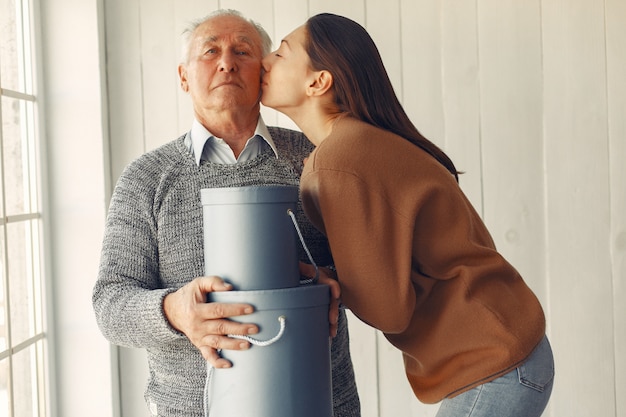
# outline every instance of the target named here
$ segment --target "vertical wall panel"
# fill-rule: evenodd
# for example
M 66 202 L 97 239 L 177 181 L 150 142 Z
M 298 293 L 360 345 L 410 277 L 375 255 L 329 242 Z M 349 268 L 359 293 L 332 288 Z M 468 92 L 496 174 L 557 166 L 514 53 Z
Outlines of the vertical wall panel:
M 382 2 L 378 0 L 366 0 L 365 17 L 365 26 L 364 26 L 374 41 L 380 53 L 387 72 L 390 78 L 397 96 L 402 102 L 402 51 L 400 5 L 398 2 Z
M 120 376 L 119 385 L 119 392 L 121 417 L 132 417 L 136 416 L 141 417 L 149 415 L 144 398 L 144 392 L 149 372 L 146 352 L 142 349 L 118 347 L 118 371 Z
M 441 146 L 454 162 L 458 170 L 465 172 L 460 177 L 460 185 L 478 212 L 482 213 L 480 113 L 478 67 L 477 11 L 475 1 L 444 0 L 442 8 L 442 48 L 441 55 L 443 112 L 445 125 L 445 137 Z
M 482 143 L 482 177 L 484 201 L 483 217 L 492 234 L 500 252 L 519 270 L 527 283 L 534 290 L 545 305 L 545 253 L 543 211 L 542 95 L 541 19 L 540 4 L 537 0 L 522 2 L 511 0 L 478 0 L 478 47 L 480 74 L 480 124 Z
M 140 27 L 139 0 L 109 0 L 104 2 L 105 8 L 105 22 L 107 58 L 107 83 L 109 103 L 108 109 L 110 142 L 112 183 L 115 184 L 117 178 L 128 162 L 143 152 L 144 148 L 144 140 L 143 123 L 141 110 L 143 105 L 142 88 Z
M 401 13 L 402 71 L 402 102 L 410 118 L 423 135 L 438 145 L 442 146 L 445 135 L 445 130 L 443 114 L 441 68 L 441 23 L 442 3 L 437 0 L 399 0 Z
M 610 164 L 610 218 L 611 232 L 610 237 L 612 261 L 614 337 L 615 341 L 615 368 L 616 416 L 626 416 L 626 355 L 626 191 L 626 165 L 624 161 L 626 150 L 626 69 L 626 2 L 619 0 L 606 0 L 607 79 L 609 148 Z
M 146 150 L 153 149 L 169 141 L 178 136 L 177 124 L 173 122 L 177 113 L 177 98 L 179 87 L 176 65 L 179 55 L 179 45 L 178 38 L 175 28 L 176 22 L 172 18 L 174 14 L 174 1 L 164 1 L 140 0 L 141 65 L 142 71 L 143 115 Z
M 365 26 L 365 8 L 366 0 L 345 0 L 341 1 L 333 0 L 309 0 L 309 15 L 313 15 L 326 12 L 342 15 L 350 18 Z
M 273 9 L 273 0 L 219 0 L 219 7 L 225 9 L 233 9 L 238 10 L 245 14 L 247 17 L 252 19 L 259 23 L 267 30 L 271 32 L 272 30 L 274 20 Z
M 274 30 L 272 34 L 274 42 L 274 47 L 278 48 L 282 39 L 288 34 L 300 26 L 304 24 L 309 15 L 308 4 L 308 0 L 274 0 L 274 12 L 273 16 L 274 24 Z
M 360 417 L 379 417 L 379 404 L 380 386 L 378 376 L 378 364 L 377 331 L 359 320 L 351 311 L 347 310 L 350 338 L 350 348 L 354 369 L 356 381 L 360 399 L 362 413 Z
M 30 135 L 36 135 L 37 145 L 32 151 L 42 151 L 41 159 L 28 168 L 41 170 L 41 183 L 33 191 L 42 192 L 43 224 L 32 223 L 31 227 L 43 227 L 40 244 L 44 246 L 45 265 L 40 272 L 45 275 L 46 298 L 43 302 L 46 325 L 45 339 L 36 343 L 49 355 L 41 366 L 45 366 L 45 378 L 39 379 L 35 367 L 35 350 L 22 345 L 7 344 L 6 333 L 2 339 L 3 366 L 13 359 L 15 372 L 9 379 L 17 385 L 7 388 L 8 368 L 1 366 L 0 415 L 17 417 L 49 415 L 68 417 L 81 417 L 95 409 L 102 416 L 114 413 L 116 404 L 111 397 L 111 385 L 116 374 L 107 364 L 110 354 L 109 346 L 102 337 L 93 314 L 91 299 L 100 252 L 109 188 L 106 145 L 107 127 L 106 93 L 103 89 L 105 73 L 104 30 L 100 0 L 47 0 L 35 2 L 14 2 L 19 8 L 23 5 L 35 6 L 24 22 L 34 25 L 35 38 L 30 38 L 32 28 L 24 27 L 25 42 L 34 42 L 35 55 L 32 69 L 28 61 L 19 63 L 27 66 L 19 71 L 32 71 L 36 82 L 35 131 L 21 131 L 22 137 L 4 137 L 4 141 L 35 139 Z M 0 322 L 6 331 L 7 319 L 19 325 L 36 326 L 30 315 L 6 315 L 3 308 Z M 8 113 L 3 113 L 2 130 L 17 122 L 24 130 L 30 123 L 30 116 L 19 112 L 16 120 L 7 120 Z M 32 299 L 15 294 L 11 302 L 22 303 L 32 313 L 37 306 Z M 3 25 L 0 42 L 3 49 L 12 41 Z M 3 274 L 6 263 L 20 262 L 13 253 L 3 260 Z M 52 396 L 30 404 L 27 392 L 35 396 Z M 4 20 L 11 11 L 5 1 L 0 10 Z M 38 256 L 39 248 L 24 248 L 26 253 Z M 27 273 L 32 281 L 39 272 L 31 269 Z M 2 303 L 7 304 L 7 294 L 2 292 Z M 39 175 L 22 179 L 38 181 Z M 3 217 L 4 234 L 9 226 Z M 17 249 L 19 239 L 9 243 Z M 18 170 L 6 176 L 22 175 Z M 9 276 L 10 280 L 28 277 Z M 6 158 L 21 156 L 4 154 Z M 54 407 L 47 415 L 47 406 Z
M 612 288 L 609 240 L 609 162 L 608 158 L 605 35 L 603 2 L 578 0 L 546 0 L 542 2 L 544 78 L 544 124 L 546 161 L 548 264 L 551 332 L 557 367 L 557 376 L 551 404 L 553 416 L 615 416 L 615 386 Z
M 439 408 L 439 404 L 431 405 L 427 405 L 422 403 L 414 396 L 404 372 L 403 360 L 400 351 L 394 347 L 378 331 L 379 375 L 379 389 L 380 417 L 394 417 L 398 416 L 409 417 L 434 417 Z

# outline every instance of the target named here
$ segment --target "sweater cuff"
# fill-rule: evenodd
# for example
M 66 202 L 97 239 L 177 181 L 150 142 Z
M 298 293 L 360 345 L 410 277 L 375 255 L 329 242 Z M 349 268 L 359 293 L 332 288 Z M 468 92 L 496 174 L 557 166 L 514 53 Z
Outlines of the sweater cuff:
M 153 331 L 153 338 L 160 343 L 164 342 L 175 341 L 186 337 L 184 334 L 172 327 L 165 315 L 163 307 L 163 303 L 164 299 L 167 295 L 176 291 L 175 287 L 166 289 L 158 290 L 152 290 L 150 296 L 153 300 L 149 303 L 154 308 L 145 310 L 142 315 L 142 318 L 147 325 L 147 328 L 151 328 Z

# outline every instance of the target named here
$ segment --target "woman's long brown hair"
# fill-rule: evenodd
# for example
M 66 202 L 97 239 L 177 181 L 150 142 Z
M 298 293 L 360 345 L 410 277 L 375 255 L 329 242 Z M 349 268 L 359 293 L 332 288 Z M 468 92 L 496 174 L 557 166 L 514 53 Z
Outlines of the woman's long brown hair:
M 341 111 L 375 126 L 392 132 L 410 141 L 430 154 L 458 179 L 459 173 L 450 158 L 438 147 L 422 135 L 410 120 L 396 95 L 377 48 L 371 37 L 361 25 L 345 17 L 327 13 L 322 13 L 309 18 L 306 23 L 307 37 L 306 49 L 314 70 L 328 70 L 333 76 L 335 100 Z

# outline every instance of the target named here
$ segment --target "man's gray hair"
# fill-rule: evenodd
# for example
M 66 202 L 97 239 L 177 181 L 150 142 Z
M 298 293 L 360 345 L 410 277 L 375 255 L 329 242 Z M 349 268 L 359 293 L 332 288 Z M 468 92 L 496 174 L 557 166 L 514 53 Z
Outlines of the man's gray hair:
M 202 24 L 211 19 L 222 16 L 232 16 L 240 18 L 253 26 L 258 33 L 261 39 L 261 48 L 263 56 L 264 56 L 271 52 L 272 45 L 272 41 L 269 35 L 261 25 L 253 20 L 245 17 L 241 12 L 233 9 L 219 9 L 202 18 L 192 21 L 185 29 L 182 34 L 183 40 L 181 62 L 186 63 L 189 58 L 189 50 L 194 31 Z

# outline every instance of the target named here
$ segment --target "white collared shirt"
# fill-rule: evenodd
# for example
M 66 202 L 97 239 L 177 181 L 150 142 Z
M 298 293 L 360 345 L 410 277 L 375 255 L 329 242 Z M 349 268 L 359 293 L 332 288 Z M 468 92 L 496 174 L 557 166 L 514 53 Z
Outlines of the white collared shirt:
M 193 153 L 196 162 L 199 166 L 201 160 L 207 160 L 211 162 L 223 164 L 233 164 L 248 161 L 253 159 L 261 153 L 265 146 L 270 146 L 278 159 L 278 152 L 269 132 L 261 116 L 260 116 L 253 136 L 249 138 L 241 154 L 236 159 L 231 148 L 224 140 L 213 135 L 200 123 L 194 119 L 190 133 L 191 143 L 187 145 Z

